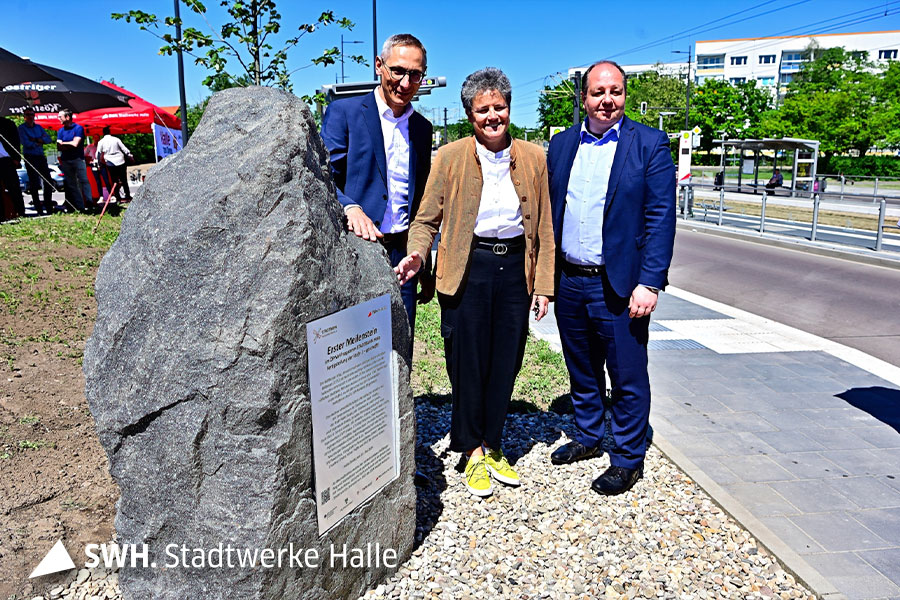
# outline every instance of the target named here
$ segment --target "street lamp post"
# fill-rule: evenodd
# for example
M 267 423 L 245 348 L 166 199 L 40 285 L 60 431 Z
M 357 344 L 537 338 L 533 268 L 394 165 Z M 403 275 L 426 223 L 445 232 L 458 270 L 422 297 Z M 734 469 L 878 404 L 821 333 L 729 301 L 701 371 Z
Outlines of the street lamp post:
M 362 41 L 345 41 L 343 35 L 341 35 L 341 83 L 345 83 L 344 66 L 344 44 L 358 44 L 365 43 Z
M 379 56 L 378 49 L 377 18 L 377 4 L 376 0 L 372 0 L 373 35 L 373 61 L 372 65 L 374 72 L 373 79 L 378 81 L 379 77 L 378 70 L 374 60 Z
M 177 60 L 180 108 L 182 141 L 182 148 L 188 141 L 188 124 L 184 75 L 183 54 L 180 45 L 182 39 L 181 28 L 181 23 L 179 9 L 179 0 L 174 0 L 174 11 L 176 22 L 176 39 L 179 45 L 177 52 Z
M 691 75 L 692 53 L 692 48 L 690 45 L 687 51 L 677 50 L 672 51 L 672 53 L 683 54 L 688 53 L 688 64 L 686 78 L 686 94 L 685 117 L 685 129 L 690 129 L 689 120 L 689 110 L 691 86 Z

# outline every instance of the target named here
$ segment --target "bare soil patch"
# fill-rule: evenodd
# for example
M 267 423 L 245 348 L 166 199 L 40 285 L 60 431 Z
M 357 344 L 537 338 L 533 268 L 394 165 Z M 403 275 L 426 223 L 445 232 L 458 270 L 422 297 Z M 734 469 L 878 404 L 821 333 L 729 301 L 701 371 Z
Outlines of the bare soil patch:
M 57 579 L 44 577 L 37 588 L 26 577 L 59 538 L 63 540 L 77 564 L 85 543 L 108 541 L 111 537 L 115 503 L 120 492 L 108 472 L 107 457 L 98 441 L 84 395 L 84 380 L 81 367 L 84 344 L 92 329 L 97 312 L 92 287 L 100 259 L 115 238 L 121 219 L 105 217 L 96 235 L 90 234 L 97 217 L 61 215 L 0 226 L 0 575 L 0 598 L 18 598 L 43 591 Z

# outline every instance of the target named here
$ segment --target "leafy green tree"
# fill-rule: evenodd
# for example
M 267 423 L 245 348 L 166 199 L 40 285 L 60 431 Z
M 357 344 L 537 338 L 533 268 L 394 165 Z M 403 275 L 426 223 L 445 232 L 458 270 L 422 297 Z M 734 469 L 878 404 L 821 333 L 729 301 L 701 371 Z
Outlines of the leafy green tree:
M 771 105 L 771 98 L 766 90 L 756 87 L 755 81 L 736 85 L 722 80 L 708 79 L 691 95 L 690 119 L 691 125 L 701 127 L 701 149 L 707 151 L 711 150 L 714 139 L 719 139 L 723 132 L 729 138 L 749 138 L 758 137 L 760 130 L 760 121 L 763 115 Z
M 474 134 L 474 126 L 466 119 L 462 119 L 454 123 L 448 123 L 447 130 L 448 138 L 448 142 L 455 141 Z
M 133 22 L 162 41 L 159 54 L 171 55 L 179 50 L 195 58 L 195 63 L 206 68 L 210 73 L 203 81 L 204 85 L 221 87 L 227 80 L 239 84 L 268 85 L 291 91 L 290 74 L 287 66 L 288 52 L 298 44 L 304 36 L 314 32 L 317 28 L 334 24 L 341 28 L 352 29 L 354 25 L 349 19 L 336 17 L 332 11 L 323 11 L 315 22 L 299 25 L 298 34 L 283 41 L 277 51 L 272 44 L 281 31 L 281 15 L 277 9 L 275 0 L 221 0 L 220 4 L 227 12 L 226 22 L 217 30 L 207 21 L 207 7 L 199 0 L 180 0 L 183 5 L 204 20 L 211 33 L 192 27 L 183 28 L 181 40 L 175 40 L 174 29 L 176 25 L 183 25 L 182 20 L 169 15 L 161 19 L 157 15 L 138 10 L 132 10 L 126 13 L 112 13 L 112 18 Z M 311 59 L 310 63 L 294 71 L 316 65 L 332 65 L 342 56 L 338 47 L 324 49 L 321 55 Z M 345 60 L 365 65 L 365 59 L 359 55 L 346 55 Z
M 900 147 L 900 62 L 892 61 L 882 75 L 880 79 L 880 88 L 875 98 L 875 107 L 870 124 L 876 132 L 881 144 L 887 147 L 896 148 Z
M 140 164 L 157 162 L 154 152 L 154 135 L 145 133 L 137 133 L 135 134 L 123 134 L 119 136 L 124 145 L 130 150 L 135 158 L 136 163 Z
M 807 50 L 812 59 L 806 63 L 788 87 L 785 97 L 778 110 L 767 113 L 761 122 L 764 135 L 806 138 L 820 140 L 820 150 L 827 161 L 835 154 L 842 154 L 854 148 L 863 156 L 871 146 L 886 145 L 900 141 L 897 129 L 900 104 L 900 71 L 893 65 L 882 72 L 864 58 L 863 54 L 839 48 L 820 49 L 812 47 Z
M 509 132 L 512 138 L 527 140 L 529 141 L 542 140 L 546 138 L 543 129 L 535 129 L 519 127 L 514 123 L 511 122 L 509 128 Z
M 189 136 L 193 135 L 194 130 L 197 128 L 208 104 L 210 98 L 208 97 L 195 104 L 187 106 L 187 123 L 189 134 Z
M 655 128 L 659 126 L 659 112 L 676 112 L 676 115 L 664 116 L 663 121 L 663 128 L 667 131 L 680 131 L 684 124 L 684 109 L 686 90 L 686 85 L 679 77 L 661 74 L 656 71 L 648 71 L 629 77 L 628 81 L 625 110 L 628 117 L 636 121 Z M 646 114 L 640 115 L 640 108 L 641 102 L 647 102 L 648 109 Z M 659 108 L 676 108 L 675 111 L 664 111 Z
M 556 126 L 570 127 L 573 123 L 573 108 L 574 84 L 570 81 L 564 81 L 555 86 L 545 86 L 544 90 L 539 99 L 538 109 L 538 123 L 545 136 L 549 133 L 549 127 Z

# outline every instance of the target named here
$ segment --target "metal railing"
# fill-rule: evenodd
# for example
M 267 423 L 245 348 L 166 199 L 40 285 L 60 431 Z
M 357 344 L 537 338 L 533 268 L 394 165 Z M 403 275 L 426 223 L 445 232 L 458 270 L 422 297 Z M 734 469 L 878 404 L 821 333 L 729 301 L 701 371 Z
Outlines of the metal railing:
M 790 190 L 783 188 L 761 190 L 761 194 L 742 192 L 727 182 L 723 185 L 690 183 L 679 184 L 678 205 L 678 216 L 686 220 L 693 219 L 709 223 L 710 215 L 718 226 L 725 224 L 735 225 L 746 229 L 750 225 L 749 214 L 730 218 L 731 223 L 726 223 L 726 212 L 730 210 L 726 203 L 726 190 L 732 202 L 744 202 L 759 203 L 759 224 L 749 227 L 765 235 L 768 224 L 776 223 L 780 226 L 791 225 L 793 233 L 800 234 L 797 225 L 809 225 L 808 233 L 802 237 L 816 242 L 821 237 L 820 210 L 823 201 L 857 207 L 860 215 L 875 216 L 873 202 L 877 203 L 877 230 L 845 228 L 828 225 L 829 242 L 863 247 L 883 251 L 885 230 L 896 229 L 900 236 L 900 223 L 896 226 L 887 223 L 887 206 L 900 207 L 900 195 L 876 194 L 850 194 L 843 192 L 813 192 L 810 198 L 790 196 Z M 767 218 L 767 204 L 773 192 L 783 192 L 778 195 L 791 202 L 784 207 L 804 211 L 811 209 L 812 213 L 811 221 Z M 718 192 L 718 197 L 708 193 L 699 198 L 696 192 L 705 190 Z M 900 247 L 900 241 L 891 236 L 891 243 Z M 865 237 L 874 232 L 874 240 Z M 874 247 L 865 243 L 874 242 Z

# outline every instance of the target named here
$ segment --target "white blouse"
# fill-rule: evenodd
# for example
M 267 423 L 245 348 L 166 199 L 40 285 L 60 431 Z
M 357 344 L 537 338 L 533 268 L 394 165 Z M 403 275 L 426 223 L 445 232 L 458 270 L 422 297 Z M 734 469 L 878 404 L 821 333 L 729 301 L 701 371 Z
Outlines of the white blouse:
M 524 231 L 520 202 L 511 178 L 510 169 L 510 149 L 506 148 L 499 153 L 495 153 L 487 149 L 476 140 L 476 148 L 481 164 L 483 183 L 480 203 L 474 231 L 475 236 L 507 239 L 523 235 Z

